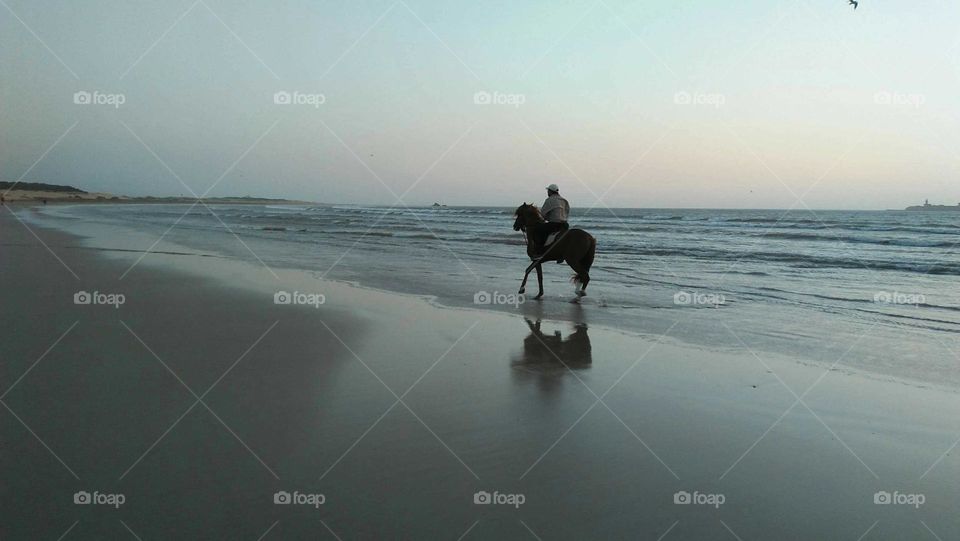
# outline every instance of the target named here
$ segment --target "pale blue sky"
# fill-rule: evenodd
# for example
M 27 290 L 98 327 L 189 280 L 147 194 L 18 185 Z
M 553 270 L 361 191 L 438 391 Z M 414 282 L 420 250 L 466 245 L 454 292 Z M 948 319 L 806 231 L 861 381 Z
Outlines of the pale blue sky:
M 544 185 L 556 181 L 575 207 L 607 206 L 880 208 L 899 207 L 924 199 L 953 204 L 960 202 L 960 91 L 959 6 L 944 1 L 921 3 L 863 0 L 855 13 L 843 0 L 658 2 L 588 1 L 554 2 L 429 2 L 421 0 L 326 3 L 302 1 L 69 2 L 2 0 L 0 16 L 0 178 L 71 184 L 90 190 L 136 195 L 190 194 L 174 174 L 196 193 L 253 195 L 392 205 L 401 193 L 406 204 L 509 204 L 541 199 Z M 273 98 L 278 90 L 323 95 L 323 105 L 277 105 Z M 122 106 L 74 104 L 76 91 L 124 95 Z M 475 104 L 475 93 L 487 92 L 521 104 Z

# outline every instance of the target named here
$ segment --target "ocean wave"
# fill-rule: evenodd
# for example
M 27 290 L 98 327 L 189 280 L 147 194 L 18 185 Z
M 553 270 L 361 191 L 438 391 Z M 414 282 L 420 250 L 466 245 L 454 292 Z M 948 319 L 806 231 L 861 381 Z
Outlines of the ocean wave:
M 786 240 L 815 241 L 885 245 L 888 246 L 921 247 L 936 247 L 947 248 L 956 246 L 960 243 L 960 239 L 954 241 L 928 240 L 920 238 L 884 238 L 854 237 L 839 235 L 826 235 L 814 233 L 805 233 L 767 232 L 769 233 L 751 234 L 750 236 L 761 238 Z
M 834 224 L 838 222 L 828 222 L 824 220 L 814 219 L 795 219 L 764 217 L 737 217 L 733 218 L 721 218 L 719 221 L 735 223 L 768 223 L 773 224 L 784 223 L 807 224 L 817 224 L 828 225 L 832 223 Z
M 960 262 L 930 262 L 898 261 L 840 257 L 821 254 L 802 254 L 790 252 L 747 252 L 727 251 L 698 247 L 675 248 L 663 247 L 635 247 L 623 248 L 612 252 L 622 251 L 632 255 L 666 257 L 684 257 L 703 260 L 718 261 L 780 263 L 801 268 L 817 268 L 821 267 L 872 270 L 888 270 L 937 275 L 960 275 Z
M 837 268 L 883 270 L 940 275 L 960 275 L 960 259 L 948 249 L 960 245 L 960 238 L 954 238 L 960 227 L 953 216 L 935 217 L 890 213 L 822 212 L 820 219 L 804 215 L 783 215 L 776 211 L 706 211 L 615 209 L 614 216 L 605 211 L 573 213 L 573 223 L 595 234 L 605 259 L 633 264 L 632 258 L 655 257 L 685 258 L 693 262 L 752 262 L 751 272 L 784 272 L 788 269 Z M 315 207 L 266 205 L 214 206 L 218 220 L 205 208 L 193 208 L 183 217 L 188 205 L 121 205 L 90 208 L 87 215 L 95 213 L 98 219 L 152 224 L 165 230 L 178 219 L 177 229 L 223 229 L 220 219 L 231 229 L 248 234 L 265 230 L 304 231 L 303 238 L 317 237 L 334 243 L 339 236 L 355 241 L 359 237 L 368 237 L 379 246 L 394 244 L 401 249 L 407 243 L 425 244 L 438 241 L 466 245 L 522 246 L 523 236 L 511 231 L 513 209 L 505 207 L 394 208 L 365 205 L 344 205 Z M 829 247 L 829 243 L 858 244 L 856 258 Z M 779 266 L 774 270 L 763 268 L 765 264 Z

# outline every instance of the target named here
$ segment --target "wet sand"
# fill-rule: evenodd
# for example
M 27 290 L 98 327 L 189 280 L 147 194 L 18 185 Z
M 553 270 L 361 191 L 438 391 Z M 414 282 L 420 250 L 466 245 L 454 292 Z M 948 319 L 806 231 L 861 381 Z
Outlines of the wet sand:
M 425 300 L 318 280 L 308 273 L 198 255 L 153 254 L 127 272 L 141 254 L 91 250 L 77 237 L 31 226 L 49 250 L 6 210 L 0 208 L 0 236 L 2 433 L 1 539 L 183 538 L 276 539 L 914 539 L 959 538 L 960 462 L 951 448 L 960 436 L 960 395 L 953 391 L 832 369 L 832 363 L 683 345 L 670 336 L 635 336 L 590 325 L 594 306 L 583 306 L 575 324 L 538 320 L 536 304 L 524 305 L 518 315 L 436 307 Z M 73 303 L 78 291 L 124 295 L 122 306 Z M 274 304 L 277 291 L 324 295 L 323 305 Z M 74 504 L 76 492 L 123 495 L 122 506 Z M 922 495 L 921 505 L 873 503 L 881 490 L 898 497 Z M 311 494 L 323 494 L 323 504 L 275 504 L 279 490 L 308 502 Z M 478 491 L 507 503 L 475 504 Z M 684 491 L 705 504 L 677 504 Z M 836 346 L 839 358 L 854 343 Z

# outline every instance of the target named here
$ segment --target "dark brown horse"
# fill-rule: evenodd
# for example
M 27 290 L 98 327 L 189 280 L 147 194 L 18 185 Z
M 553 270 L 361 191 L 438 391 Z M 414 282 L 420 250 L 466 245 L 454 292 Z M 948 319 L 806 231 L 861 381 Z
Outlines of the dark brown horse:
M 519 293 L 523 295 L 529 274 L 535 268 L 537 273 L 539 292 L 535 299 L 541 298 L 544 293 L 543 288 L 542 263 L 550 261 L 565 262 L 575 271 L 574 283 L 581 285 L 576 291 L 578 298 L 586 295 L 585 290 L 590 280 L 589 272 L 594 260 L 596 245 L 596 239 L 582 229 L 569 229 L 560 233 L 558 237 L 543 254 L 537 254 L 534 240 L 528 230 L 546 222 L 536 205 L 524 203 L 515 210 L 516 220 L 514 226 L 514 231 L 524 231 L 527 243 L 527 253 L 532 262 L 526 269 Z

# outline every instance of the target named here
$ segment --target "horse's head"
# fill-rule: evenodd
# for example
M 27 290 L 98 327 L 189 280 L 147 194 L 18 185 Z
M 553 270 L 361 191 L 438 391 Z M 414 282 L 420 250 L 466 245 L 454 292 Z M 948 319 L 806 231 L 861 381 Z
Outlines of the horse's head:
M 532 222 L 533 223 L 544 221 L 538 208 L 532 204 L 524 203 L 516 209 L 515 213 L 516 219 L 514 225 L 514 231 L 525 231 L 527 225 Z

